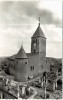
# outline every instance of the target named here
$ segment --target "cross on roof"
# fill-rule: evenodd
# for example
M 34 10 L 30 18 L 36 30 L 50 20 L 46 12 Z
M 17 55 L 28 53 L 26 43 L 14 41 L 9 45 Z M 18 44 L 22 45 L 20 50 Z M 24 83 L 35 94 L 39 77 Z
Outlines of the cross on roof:
M 40 17 L 38 18 L 39 22 L 39 27 L 40 25 Z
M 23 40 L 21 46 L 22 48 L 23 46 Z

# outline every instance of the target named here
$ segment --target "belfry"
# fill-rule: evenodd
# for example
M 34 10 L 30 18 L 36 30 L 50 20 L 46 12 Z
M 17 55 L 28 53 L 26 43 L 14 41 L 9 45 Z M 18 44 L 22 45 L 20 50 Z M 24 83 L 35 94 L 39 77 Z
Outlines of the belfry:
M 17 61 L 17 63 L 14 70 L 15 72 L 14 77 L 15 75 L 15 80 L 18 81 L 24 81 L 28 80 L 28 77 L 34 77 L 39 74 L 44 73 L 46 71 L 50 71 L 50 67 L 46 60 L 46 38 L 43 31 L 42 31 L 40 23 L 40 17 L 39 20 L 38 26 L 36 30 L 31 38 L 31 52 L 30 53 L 26 53 L 23 48 L 23 47 L 22 45 L 19 51 L 16 55 L 13 56 L 15 61 L 16 63 Z M 10 73 L 12 74 L 12 70 L 13 70 L 11 67 Z

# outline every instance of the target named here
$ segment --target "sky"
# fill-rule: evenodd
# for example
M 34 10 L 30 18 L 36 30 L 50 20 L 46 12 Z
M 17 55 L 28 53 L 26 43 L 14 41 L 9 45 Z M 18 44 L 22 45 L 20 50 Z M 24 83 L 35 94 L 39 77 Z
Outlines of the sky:
M 62 57 L 62 1 L 60 0 L 39 0 L 31 1 L 33 0 L 27 1 L 27 0 L 22 1 L 24 0 L 20 1 L 22 0 L 18 1 L 16 0 L 10 1 L 12 0 L 6 1 L 2 1 L 0 0 L 0 57 L 5 56 L 5 57 L 10 56 L 11 56 L 17 53 L 21 47 L 22 43 L 23 45 L 23 47 L 26 53 L 31 52 L 31 38 L 34 33 L 36 30 L 38 26 L 39 21 L 38 20 L 39 16 L 40 18 L 40 24 L 43 31 L 47 39 L 46 48 L 46 56 L 49 57 L 53 57 L 58 58 Z

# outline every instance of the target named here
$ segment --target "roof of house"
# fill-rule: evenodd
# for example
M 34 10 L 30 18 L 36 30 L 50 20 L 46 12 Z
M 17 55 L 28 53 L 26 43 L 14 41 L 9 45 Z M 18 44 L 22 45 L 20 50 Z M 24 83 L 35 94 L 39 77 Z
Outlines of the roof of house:
M 21 46 L 21 48 L 17 54 L 16 54 L 15 58 L 22 58 L 20 59 L 24 58 L 28 58 L 23 48 L 23 46 Z
M 40 36 L 41 37 L 46 38 L 39 24 L 35 32 L 32 37 L 32 38 Z

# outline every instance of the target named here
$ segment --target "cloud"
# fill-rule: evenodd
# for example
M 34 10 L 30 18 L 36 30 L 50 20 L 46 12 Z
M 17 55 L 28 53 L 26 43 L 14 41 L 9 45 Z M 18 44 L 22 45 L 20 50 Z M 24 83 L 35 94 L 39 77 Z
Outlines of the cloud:
M 34 33 L 37 28 L 37 25 L 35 26 L 36 25 L 32 25 L 28 30 L 28 27 L 25 27 L 25 29 L 23 25 L 22 29 L 18 28 L 20 29 L 11 28 L 7 28 L 6 30 L 6 28 L 1 30 L 0 28 L 0 33 L 3 33 L 1 34 L 0 35 L 0 57 L 1 55 L 4 56 L 9 56 L 17 53 L 21 46 L 23 40 L 23 45 L 24 49 L 26 52 L 30 52 L 31 50 L 31 37 Z M 46 56 L 53 57 L 51 56 L 56 57 L 62 57 L 62 36 L 61 32 L 62 34 L 62 29 L 57 27 L 53 25 L 41 25 L 41 27 L 47 39 L 46 50 Z
M 42 28 L 47 39 L 46 42 L 46 56 L 53 57 L 51 56 L 56 57 L 62 57 L 62 28 L 59 27 L 59 28 L 54 25 L 46 25 L 42 26 Z
M 61 20 L 59 18 L 55 17 L 54 18 L 54 13 L 51 12 L 51 11 L 44 9 L 39 9 L 38 5 L 38 1 L 8 1 L 2 2 L 1 0 L 0 5 L 0 9 L 1 7 L 0 12 L 0 56 L 9 56 L 14 54 L 17 53 L 21 46 L 23 40 L 23 45 L 26 52 L 30 52 L 31 46 L 31 37 L 34 33 L 37 28 L 38 18 L 40 15 L 41 19 L 41 27 L 44 32 L 45 35 L 47 39 L 47 56 L 60 57 L 61 57 L 62 53 L 62 30 L 60 26 L 61 26 Z
M 41 18 L 41 23 L 44 24 L 54 24 L 58 26 L 61 26 L 61 20 L 58 18 L 56 18 L 54 17 L 52 12 L 44 9 L 39 9 L 38 5 L 38 1 L 6 1 L 4 2 L 0 2 L 1 9 L 0 12 L 1 13 L 0 16 L 1 17 L 0 20 L 1 21 L 6 24 L 22 24 L 26 23 L 24 24 L 28 23 L 27 24 L 34 21 L 34 19 L 38 20 L 39 15 Z
M 53 41 L 55 42 L 51 41 L 49 42 L 47 42 L 47 47 L 46 45 L 47 51 L 46 52 L 46 56 L 50 57 L 54 57 L 59 58 L 57 57 L 61 58 L 60 57 L 62 58 L 62 45 L 61 41 Z M 59 50 L 59 48 L 60 48 L 60 49 Z

